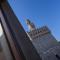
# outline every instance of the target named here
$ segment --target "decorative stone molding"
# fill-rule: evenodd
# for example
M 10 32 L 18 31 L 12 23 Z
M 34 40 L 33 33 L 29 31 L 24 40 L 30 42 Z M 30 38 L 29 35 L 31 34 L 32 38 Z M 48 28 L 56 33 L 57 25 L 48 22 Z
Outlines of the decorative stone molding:
M 36 38 L 46 34 L 46 33 L 50 33 L 50 31 L 45 25 L 44 27 L 37 29 L 33 31 L 28 32 L 28 33 L 31 37 L 32 38 Z

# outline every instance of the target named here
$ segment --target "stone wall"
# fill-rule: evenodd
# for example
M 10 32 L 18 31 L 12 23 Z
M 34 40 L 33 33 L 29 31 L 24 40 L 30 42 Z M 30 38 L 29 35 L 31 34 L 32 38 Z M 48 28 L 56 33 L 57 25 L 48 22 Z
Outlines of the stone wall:
M 56 55 L 55 57 L 56 54 L 60 56 L 59 53 L 60 55 L 60 47 L 59 49 L 60 45 L 53 35 L 52 35 L 50 31 L 47 27 L 43 27 L 38 29 L 37 29 L 31 32 L 28 32 L 28 35 L 36 49 L 39 54 L 42 58 L 44 60 L 57 60 Z M 33 39 L 33 37 L 34 37 L 34 38 Z

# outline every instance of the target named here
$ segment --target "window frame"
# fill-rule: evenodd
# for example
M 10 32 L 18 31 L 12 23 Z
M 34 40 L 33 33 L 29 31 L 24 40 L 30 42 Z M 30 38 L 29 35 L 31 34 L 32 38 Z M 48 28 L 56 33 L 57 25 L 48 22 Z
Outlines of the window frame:
M 41 58 L 37 52 L 35 48 L 27 35 L 21 24 L 20 23 L 15 15 L 9 4 L 7 1 L 2 4 L 0 4 L 0 8 L 3 14 L 3 16 L 5 20 L 0 20 L 3 29 L 3 32 L 4 32 L 6 38 L 10 48 L 10 51 L 11 51 L 13 57 L 14 57 L 14 60 L 41 60 Z M 13 25 L 13 23 L 16 24 L 16 26 L 15 25 Z M 5 6 L 7 9 L 5 9 Z M 14 18 L 11 18 L 13 16 Z M 9 22 L 9 20 L 12 20 Z M 16 31 L 15 33 L 14 31 Z M 20 38 L 19 35 L 20 35 Z M 10 14 L 12 14 L 10 15 Z M 8 18 L 8 17 L 10 17 Z M 12 22 L 14 22 L 12 23 Z M 17 26 L 17 25 L 19 25 Z M 14 27 L 12 28 L 12 27 Z M 18 28 L 16 29 L 16 28 Z M 21 30 L 21 32 L 20 31 Z M 9 32 L 7 33 L 7 32 Z M 8 11 L 7 11 L 8 10 Z M 9 19 L 10 18 L 10 19 Z M 13 21 L 12 21 L 13 20 Z M 13 25 L 13 26 L 12 25 Z M 19 33 L 18 33 L 19 32 Z M 23 38 L 24 37 L 24 38 Z M 24 49 L 25 48 L 25 49 Z

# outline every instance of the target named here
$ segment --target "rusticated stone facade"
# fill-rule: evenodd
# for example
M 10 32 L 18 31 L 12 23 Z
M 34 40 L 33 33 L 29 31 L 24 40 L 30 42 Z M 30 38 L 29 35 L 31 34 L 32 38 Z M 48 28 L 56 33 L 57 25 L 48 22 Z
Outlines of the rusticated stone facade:
M 44 26 L 44 27 L 33 30 L 29 32 L 27 32 L 27 34 L 35 47 L 37 51 L 42 58 L 42 60 L 56 60 L 60 59 L 60 44 L 59 43 L 54 37 L 51 33 L 51 31 L 47 28 L 49 27 Z

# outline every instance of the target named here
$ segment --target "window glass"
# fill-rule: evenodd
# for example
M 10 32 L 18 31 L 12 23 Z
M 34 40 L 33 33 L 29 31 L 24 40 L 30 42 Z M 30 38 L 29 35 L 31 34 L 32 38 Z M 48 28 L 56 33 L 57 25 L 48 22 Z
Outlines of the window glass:
M 2 36 L 3 32 L 1 27 L 1 23 L 0 25 L 0 38 Z
M 9 49 L 9 47 L 7 41 L 5 37 L 5 35 L 3 31 L 3 29 L 1 23 L 0 24 L 0 60 L 13 60 L 11 53 Z M 4 18 L 0 9 L 0 19 L 3 19 Z

